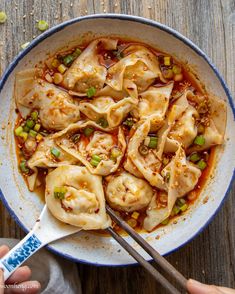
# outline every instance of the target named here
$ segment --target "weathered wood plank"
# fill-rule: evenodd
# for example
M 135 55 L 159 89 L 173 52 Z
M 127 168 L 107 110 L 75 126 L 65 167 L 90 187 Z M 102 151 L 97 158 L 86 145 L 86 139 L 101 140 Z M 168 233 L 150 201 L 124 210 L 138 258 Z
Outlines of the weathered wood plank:
M 36 29 L 36 21 L 40 19 L 47 20 L 51 26 L 71 18 L 87 14 L 113 12 L 138 15 L 153 19 L 168 25 L 174 28 L 189 38 L 205 51 L 215 64 L 226 79 L 231 91 L 235 92 L 234 82 L 235 78 L 234 70 L 235 60 L 234 50 L 235 44 L 235 0 L 217 0 L 213 1 L 207 0 L 190 1 L 178 0 L 145 0 L 139 1 L 133 0 L 127 1 L 107 0 L 103 1 L 87 0 L 62 0 L 36 0 L 0 0 L 0 10 L 6 11 L 9 20 L 4 24 L 0 26 L 0 67 L 2 72 L 20 49 L 20 45 L 30 40 L 40 32 Z M 235 184 L 232 189 L 225 204 L 214 220 L 203 233 L 183 248 L 169 256 L 168 260 L 180 270 L 186 277 L 190 276 L 205 282 L 235 287 L 235 232 L 234 228 L 235 218 Z M 140 267 L 118 268 L 97 268 L 85 265 L 78 265 L 84 293 L 110 293 L 115 294 L 124 293 L 165 293 L 161 287 Z M 24 234 L 10 217 L 1 204 L 0 209 L 1 221 L 0 236 L 21 238 Z

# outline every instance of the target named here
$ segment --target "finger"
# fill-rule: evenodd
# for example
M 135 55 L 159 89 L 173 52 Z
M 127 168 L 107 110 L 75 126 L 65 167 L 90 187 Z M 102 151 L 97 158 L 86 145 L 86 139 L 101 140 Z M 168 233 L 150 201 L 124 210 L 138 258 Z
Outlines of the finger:
M 9 247 L 5 245 L 1 245 L 3 246 L 0 246 L 0 258 L 2 258 L 5 254 L 9 252 Z
M 6 289 L 4 293 L 5 294 L 35 294 L 39 292 L 41 288 L 41 286 L 39 282 L 37 281 L 28 281 L 17 284 L 10 285 L 8 285 L 12 287 Z
M 4 292 L 4 277 L 2 269 L 0 269 L 0 294 L 3 294 Z
M 224 294 L 218 287 L 210 285 L 206 285 L 194 280 L 191 279 L 187 281 L 187 288 L 190 294 Z
M 224 287 L 217 287 L 225 294 L 235 294 L 235 289 L 232 289 Z
M 31 271 L 29 267 L 27 266 L 23 266 L 21 267 L 20 267 L 10 276 L 6 282 L 6 284 L 11 284 L 20 283 L 29 280 L 29 279 L 31 275 Z

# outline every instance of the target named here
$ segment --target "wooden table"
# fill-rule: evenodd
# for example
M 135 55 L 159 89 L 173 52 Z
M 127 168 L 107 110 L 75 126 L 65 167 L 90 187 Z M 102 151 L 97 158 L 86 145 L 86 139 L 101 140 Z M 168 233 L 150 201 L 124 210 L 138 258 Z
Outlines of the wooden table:
M 57 0 L 0 0 L 0 10 L 6 11 L 8 18 L 7 22 L 0 26 L 0 63 L 2 72 L 19 51 L 22 44 L 33 39 L 39 32 L 36 27 L 36 21 L 42 19 L 47 21 L 52 26 L 66 20 L 83 15 L 97 13 L 122 13 L 142 16 L 153 19 L 170 26 L 189 38 L 205 51 L 225 78 L 233 94 L 235 89 L 234 83 L 235 79 L 234 69 L 235 65 L 235 0 L 187 0 L 146 0 L 140 1 L 136 0 L 108 1 L 82 0 L 78 1 L 66 0 L 61 1 Z M 211 224 L 198 237 L 183 248 L 166 258 L 187 277 L 193 277 L 203 282 L 235 287 L 235 184 L 232 188 L 224 205 Z M 78 267 L 84 293 L 105 293 L 109 294 L 140 293 L 165 293 L 161 287 L 139 266 L 124 268 L 100 268 L 79 264 Z M 11 218 L 5 208 L 1 206 L 1 217 L 0 236 L 21 238 L 24 234 Z

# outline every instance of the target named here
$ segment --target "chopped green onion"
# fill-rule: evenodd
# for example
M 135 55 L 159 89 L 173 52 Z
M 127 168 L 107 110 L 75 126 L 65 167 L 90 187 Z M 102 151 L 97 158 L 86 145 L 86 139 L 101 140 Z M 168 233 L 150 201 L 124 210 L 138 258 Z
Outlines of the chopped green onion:
M 90 98 L 94 96 L 96 92 L 96 89 L 94 87 L 90 87 L 87 91 L 87 97 Z
M 200 170 L 204 170 L 207 166 L 207 164 L 202 158 L 197 164 L 197 165 Z
M 117 147 L 113 147 L 111 150 L 111 158 L 112 160 L 116 160 L 118 157 L 122 155 L 122 154 L 121 150 Z
M 184 205 L 186 203 L 185 199 L 181 198 L 179 198 L 178 200 L 177 198 L 176 204 L 180 207 Z
M 158 142 L 158 138 L 156 137 L 150 137 L 150 141 L 148 145 L 149 148 L 153 148 L 156 149 L 157 147 Z
M 71 138 L 74 144 L 75 142 L 75 144 L 78 143 L 79 140 L 81 136 L 80 134 L 74 134 Z
M 92 159 L 99 162 L 101 161 L 101 157 L 98 155 L 94 155 L 96 154 L 92 155 Z
M 119 50 L 114 50 L 113 53 L 117 58 L 118 60 L 119 58 L 119 60 L 123 58 L 124 56 L 123 52 L 117 51 Z
M 64 58 L 63 56 L 63 64 L 66 66 L 68 66 L 73 62 L 74 58 L 70 53 L 68 56 L 67 54 Z
M 176 205 L 175 204 L 172 210 L 172 216 L 176 215 L 180 212 L 180 208 Z
M 169 56 L 164 56 L 164 65 L 166 66 L 170 66 L 171 64 L 171 57 Z
M 60 64 L 57 69 L 58 69 L 58 70 L 62 75 L 67 69 L 67 68 L 64 64 Z
M 195 139 L 194 140 L 194 144 L 201 146 L 205 144 L 205 140 L 204 136 L 200 135 L 198 137 L 197 135 Z
M 163 225 L 167 225 L 169 222 L 169 218 L 167 218 L 162 222 L 160 223 Z
M 53 156 L 57 158 L 60 156 L 60 152 L 57 148 L 53 147 L 53 149 L 52 147 L 50 151 Z
M 180 74 L 182 70 L 180 66 L 176 65 L 175 66 L 174 64 L 172 69 L 174 74 Z
M 149 151 L 148 147 L 143 144 L 141 144 L 138 149 L 139 153 L 144 156 L 146 156 L 147 155 Z
M 29 134 L 31 137 L 36 137 L 37 136 L 37 132 L 33 130 L 31 130 L 30 129 Z
M 164 77 L 164 78 L 169 79 L 173 78 L 174 75 L 172 69 L 164 69 L 162 72 L 162 73 Z
M 35 123 L 32 119 L 27 119 L 26 124 L 27 127 L 31 129 L 34 127 Z
M 63 80 L 63 75 L 60 73 L 56 72 L 54 75 L 53 79 L 55 84 L 60 84 Z
M 167 183 L 170 181 L 170 174 L 171 173 L 167 172 L 164 178 Z
M 20 137 L 22 137 L 24 141 L 26 141 L 28 137 L 28 133 L 26 132 L 22 132 L 20 135 Z
M 199 154 L 197 153 L 192 153 L 189 158 L 190 161 L 195 163 L 196 162 L 200 160 L 201 158 Z
M 30 128 L 29 127 L 25 125 L 23 128 L 24 132 L 28 133 L 30 130 Z
M 29 42 L 27 42 L 21 45 L 22 50 L 23 49 L 25 49 L 27 47 L 29 47 L 27 46 L 31 43 Z
M 5 22 L 7 20 L 7 16 L 5 12 L 4 11 L 0 11 L 0 22 L 1 24 Z
M 31 113 L 31 117 L 35 122 L 38 118 L 38 112 L 37 111 L 34 111 Z
M 107 120 L 105 118 L 101 118 L 97 121 L 97 125 L 98 123 L 101 127 L 105 128 L 109 126 L 107 125 L 109 125 Z
M 54 59 L 53 60 L 51 64 L 54 68 L 57 68 L 60 64 L 59 60 L 56 58 Z
M 183 212 L 187 210 L 188 206 L 189 205 L 185 203 L 185 204 L 180 207 L 180 210 Z
M 37 27 L 40 31 L 44 31 L 48 29 L 49 26 L 47 22 L 43 20 L 40 20 L 37 25 Z
M 92 157 L 90 161 L 90 164 L 95 167 L 97 167 L 99 163 L 101 160 L 100 156 L 98 155 L 92 155 Z
M 74 59 L 78 57 L 82 52 L 81 49 L 77 48 L 76 49 L 73 53 L 72 56 L 73 54 Z
M 131 128 L 135 123 L 136 122 L 132 119 L 134 118 L 127 118 L 126 121 L 123 122 L 123 124 Z
M 40 129 L 41 127 L 41 125 L 37 123 L 36 125 L 35 123 L 34 129 L 37 133 Z
M 26 160 L 22 160 L 19 165 L 21 172 L 28 174 L 30 170 L 29 169 L 27 166 L 27 164 Z
M 67 191 L 67 188 L 65 187 L 55 187 L 54 190 L 54 197 L 57 199 L 61 200 L 65 198 L 65 195 Z
M 37 134 L 36 139 L 39 143 L 43 138 L 44 137 L 40 134 Z
M 20 135 L 23 131 L 23 127 L 21 126 L 17 127 L 15 130 L 15 134 L 16 136 L 20 136 Z
M 87 137 L 89 137 L 94 131 L 94 129 L 90 127 L 86 127 L 83 131 L 84 135 Z

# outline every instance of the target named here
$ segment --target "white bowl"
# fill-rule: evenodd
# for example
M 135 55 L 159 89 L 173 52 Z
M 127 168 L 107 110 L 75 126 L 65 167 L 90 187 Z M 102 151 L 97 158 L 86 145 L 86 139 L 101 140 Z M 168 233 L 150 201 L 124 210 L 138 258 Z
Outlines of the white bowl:
M 16 116 L 14 109 L 13 93 L 15 73 L 23 69 L 31 67 L 40 61 L 45 59 L 48 55 L 67 45 L 71 45 L 80 42 L 82 36 L 89 38 L 100 36 L 113 35 L 132 38 L 140 40 L 193 65 L 202 81 L 206 84 L 207 90 L 227 101 L 228 109 L 226 136 L 226 144 L 219 151 L 218 163 L 214 172 L 214 178 L 210 180 L 199 198 L 187 214 L 179 218 L 177 224 L 172 223 L 149 234 L 142 234 L 147 238 L 148 242 L 162 254 L 168 254 L 187 243 L 206 227 L 220 207 L 226 196 L 234 176 L 235 156 L 234 148 L 235 144 L 235 129 L 234 118 L 235 110 L 230 93 L 223 79 L 215 67 L 201 50 L 189 40 L 174 30 L 162 24 L 139 17 L 123 15 L 107 14 L 103 15 L 93 15 L 70 20 L 50 29 L 33 40 L 27 48 L 21 52 L 8 67 L 0 82 L 0 126 L 6 124 L 6 129 L 0 129 L 0 137 L 5 136 L 0 145 L 0 183 L 2 200 L 12 216 L 16 221 L 26 232 L 31 229 L 43 206 L 43 202 L 37 195 L 29 192 L 22 177 L 18 172 L 13 133 L 14 123 Z M 48 246 L 52 251 L 72 260 L 97 265 L 107 265 L 112 266 L 132 264 L 136 262 L 110 237 L 103 237 L 93 233 L 83 232 L 53 243 Z M 142 251 L 129 237 L 124 237 L 149 261 L 149 256 Z M 208 197 L 207 203 L 203 205 L 203 198 Z M 156 239 L 157 234 L 160 238 Z

